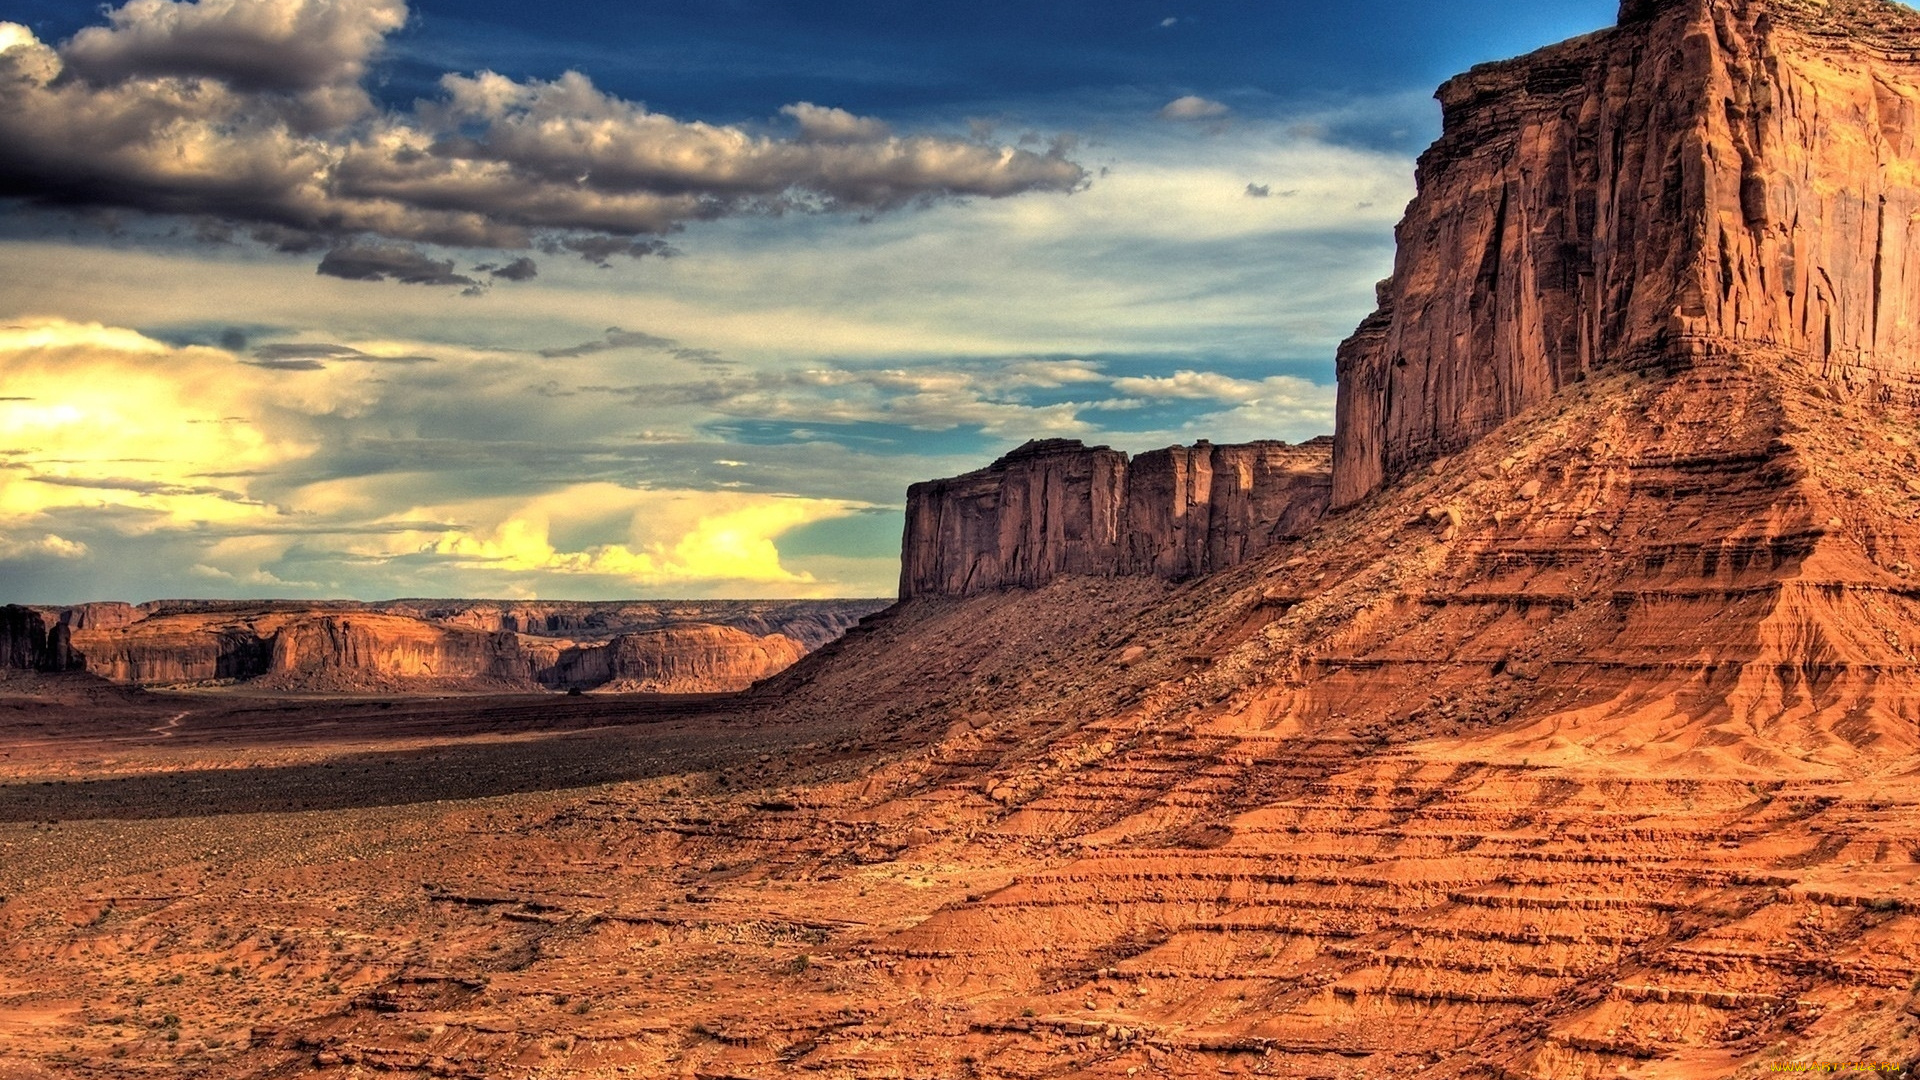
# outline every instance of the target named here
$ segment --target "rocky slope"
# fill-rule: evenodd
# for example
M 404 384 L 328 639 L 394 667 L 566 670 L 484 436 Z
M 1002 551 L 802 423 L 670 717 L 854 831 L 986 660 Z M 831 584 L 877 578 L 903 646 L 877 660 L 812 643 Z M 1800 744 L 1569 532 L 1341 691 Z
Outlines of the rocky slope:
M 415 689 L 593 689 L 677 693 L 737 691 L 784 668 L 883 605 L 877 601 L 771 602 L 506 603 L 447 601 L 396 601 L 387 604 L 165 601 L 142 605 L 94 604 L 62 609 L 0 607 L 0 666 L 21 670 L 89 672 L 116 683 L 170 685 L 243 681 L 262 689 L 317 691 L 397 691 Z
M 915 485 L 909 490 L 900 597 L 967 596 L 1009 586 L 1034 587 L 1063 576 L 1150 576 L 1179 581 L 1230 567 L 1304 531 L 1325 512 L 1330 484 L 1331 441 L 1322 439 L 1296 447 L 1277 442 L 1216 446 L 1208 443 L 1144 453 L 1130 460 L 1125 453 L 1068 440 L 1033 441 L 979 472 Z

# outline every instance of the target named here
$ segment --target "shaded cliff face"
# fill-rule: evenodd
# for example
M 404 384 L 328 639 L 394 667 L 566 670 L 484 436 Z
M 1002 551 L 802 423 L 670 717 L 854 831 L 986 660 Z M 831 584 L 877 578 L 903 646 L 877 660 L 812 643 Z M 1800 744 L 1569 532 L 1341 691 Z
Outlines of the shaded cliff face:
M 1623 7 L 1620 27 L 1465 74 L 1441 87 L 1445 134 L 1419 161 L 1419 192 L 1399 228 L 1396 273 L 1380 289 L 1380 307 L 1342 347 L 1333 503 L 1345 507 L 1420 463 L 1457 452 L 1508 419 L 1603 365 L 1682 360 L 1706 352 L 1761 347 L 1813 360 L 1832 378 L 1906 396 L 1920 365 L 1920 84 L 1911 43 L 1920 15 L 1882 0 L 1634 0 Z
M 72 662 L 65 629 L 56 622 L 52 626 L 39 610 L 17 605 L 0 606 L 0 668 L 35 671 L 66 671 Z
M 91 672 L 113 682 L 143 685 L 248 682 L 266 689 L 330 692 L 404 692 L 414 688 L 440 690 L 602 689 L 629 692 L 707 693 L 736 691 L 776 673 L 885 605 L 870 601 L 682 601 L 579 603 L 558 602 L 396 601 L 383 604 L 167 601 L 141 605 L 91 604 L 62 609 L 0 607 L 0 669 Z
M 1235 446 L 1196 445 L 1149 452 L 1131 460 L 1119 451 L 1063 439 L 1031 442 L 985 469 L 956 478 L 916 484 L 909 489 L 900 596 L 965 596 L 1005 587 L 1037 587 L 1063 576 L 1152 576 L 1177 581 L 1231 567 L 1304 530 L 1325 513 L 1330 485 L 1331 440 L 1321 439 L 1296 447 L 1274 441 Z

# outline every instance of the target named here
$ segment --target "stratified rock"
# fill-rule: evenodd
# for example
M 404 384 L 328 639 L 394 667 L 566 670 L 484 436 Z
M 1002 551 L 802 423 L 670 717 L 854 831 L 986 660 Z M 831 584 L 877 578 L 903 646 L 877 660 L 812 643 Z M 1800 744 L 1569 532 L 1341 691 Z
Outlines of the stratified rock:
M 292 687 L 358 685 L 379 685 L 418 680 L 481 680 L 524 685 L 531 680 L 531 666 L 514 635 L 435 626 L 404 617 L 357 614 L 301 619 L 285 624 L 271 639 L 270 681 Z
M 1004 587 L 1038 587 L 1062 576 L 1154 576 L 1176 581 L 1228 568 L 1304 531 L 1324 513 L 1329 495 L 1331 440 L 1320 439 L 1295 447 L 1277 441 L 1220 447 L 1206 443 L 1146 453 L 1131 461 L 1122 452 L 1069 440 L 1032 441 L 984 469 L 960 477 L 917 484 L 909 489 L 900 596 L 966 596 Z
M 1906 397 L 1920 362 L 1920 152 L 1920 88 L 1912 45 L 1920 14 L 1881 0 L 1629 0 L 1619 27 L 1459 76 L 1441 88 L 1445 133 L 1418 164 L 1419 193 L 1399 227 L 1396 274 L 1382 286 L 1379 309 L 1342 348 L 1333 502 L 1346 507 L 1419 463 L 1459 451 L 1501 423 L 1603 365 L 1669 363 L 1704 353 L 1760 346 L 1807 358 L 1836 380 Z

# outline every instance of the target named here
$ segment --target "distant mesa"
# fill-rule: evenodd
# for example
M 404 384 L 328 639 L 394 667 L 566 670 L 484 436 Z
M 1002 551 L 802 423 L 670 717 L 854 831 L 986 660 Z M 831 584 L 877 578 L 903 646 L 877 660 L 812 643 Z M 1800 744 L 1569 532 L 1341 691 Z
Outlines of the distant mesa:
M 149 686 L 242 683 L 261 689 L 296 692 L 404 692 L 416 690 L 586 690 L 697 695 L 740 690 L 783 670 L 886 604 L 876 601 L 515 602 L 399 601 L 381 604 L 343 603 L 168 601 L 139 605 L 103 603 L 60 608 L 0 606 L 0 667 L 41 672 L 88 672 L 115 683 Z

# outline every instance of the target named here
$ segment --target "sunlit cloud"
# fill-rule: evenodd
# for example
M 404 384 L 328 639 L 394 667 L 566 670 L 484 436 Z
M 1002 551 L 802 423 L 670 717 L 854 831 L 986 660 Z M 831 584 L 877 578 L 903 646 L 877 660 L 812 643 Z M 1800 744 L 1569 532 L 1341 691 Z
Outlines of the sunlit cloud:
M 84 563 L 122 541 L 191 544 L 185 575 L 209 586 L 326 592 L 387 563 L 426 560 L 482 586 L 490 580 L 525 591 L 529 580 L 591 578 L 598 590 L 622 582 L 627 591 L 745 588 L 758 593 L 835 591 L 837 585 L 783 565 L 777 540 L 791 529 L 860 512 L 867 504 L 845 499 L 523 478 L 524 493 L 447 500 L 462 472 L 488 468 L 489 445 L 481 434 L 470 449 L 435 460 L 417 447 L 399 451 L 410 472 L 383 465 L 375 434 L 405 412 L 415 388 L 387 381 L 379 364 L 351 363 L 296 375 L 248 366 L 248 357 L 217 348 L 171 346 L 126 329 L 48 320 L 0 330 L 0 380 L 25 392 L 0 405 L 0 583 L 9 564 Z M 261 346 L 268 357 L 365 360 L 390 343 Z M 468 359 L 471 397 L 455 407 L 470 411 L 489 393 L 482 361 Z

